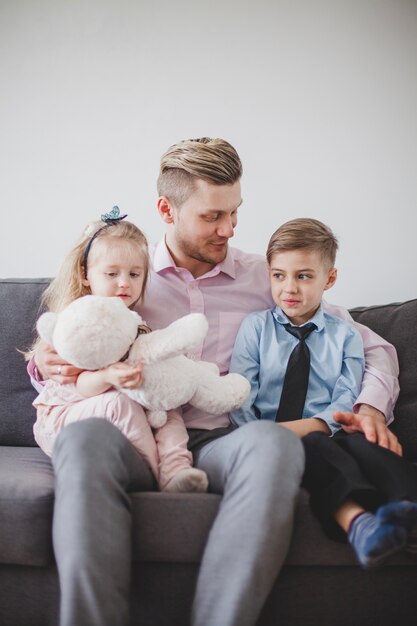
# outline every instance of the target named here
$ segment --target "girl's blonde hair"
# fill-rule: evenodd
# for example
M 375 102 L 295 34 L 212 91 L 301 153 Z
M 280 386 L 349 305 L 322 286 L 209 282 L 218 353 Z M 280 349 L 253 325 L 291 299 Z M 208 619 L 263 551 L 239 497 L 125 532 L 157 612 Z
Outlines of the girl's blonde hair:
M 148 246 L 146 238 L 140 229 L 131 222 L 119 220 L 105 222 L 99 221 L 89 224 L 75 245 L 69 252 L 63 260 L 55 278 L 51 282 L 41 297 L 40 309 L 58 312 L 62 310 L 75 299 L 91 293 L 90 287 L 83 284 L 88 255 L 94 247 L 97 242 L 108 240 L 110 246 L 112 240 L 130 242 L 137 245 L 143 257 L 144 271 L 144 278 L 139 300 L 143 300 L 149 272 L 149 263 Z M 34 353 L 39 342 L 39 337 L 25 356 L 29 360 Z

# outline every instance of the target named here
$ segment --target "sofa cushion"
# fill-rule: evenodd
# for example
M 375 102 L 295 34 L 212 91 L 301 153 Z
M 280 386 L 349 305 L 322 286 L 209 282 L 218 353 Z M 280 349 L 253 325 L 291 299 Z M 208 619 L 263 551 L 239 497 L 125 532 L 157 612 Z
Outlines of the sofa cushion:
M 398 437 L 403 447 L 405 456 L 417 462 L 417 299 L 405 302 L 376 306 L 357 308 L 349 311 L 356 321 L 369 327 L 396 347 L 400 368 L 400 394 L 394 410 L 395 420 L 391 428 Z
M 54 562 L 52 543 L 53 487 L 54 478 L 50 460 L 39 448 L 0 446 L 0 529 L 0 564 L 10 564 L 26 566 L 43 566 Z M 177 494 L 146 492 L 131 494 L 132 512 L 132 557 L 134 561 L 160 563 L 174 563 L 195 564 L 200 562 L 208 536 L 221 502 L 221 496 L 213 494 Z M 309 508 L 307 493 L 301 489 L 296 509 L 293 541 L 285 564 L 293 566 L 356 566 L 356 560 L 352 550 L 348 545 L 328 540 Z M 404 553 L 390 559 L 389 565 L 415 565 L 415 560 Z
M 133 559 L 137 561 L 156 562 L 199 563 L 212 525 L 218 512 L 221 501 L 220 496 L 213 494 L 175 494 L 146 492 L 132 494 L 133 533 Z M 299 493 L 295 515 L 294 531 L 289 553 L 286 559 L 286 565 L 295 566 L 357 566 L 356 558 L 349 544 L 336 542 L 328 539 L 311 511 L 307 492 L 303 488 Z M 387 564 L 394 566 L 398 565 L 415 566 L 415 559 L 404 552 L 391 558 Z
M 36 320 L 39 315 L 39 303 L 41 294 L 49 282 L 48 279 L 11 279 L 0 281 L 0 361 L 2 365 L 2 374 L 0 378 L 0 445 L 35 446 L 32 429 L 35 418 L 35 409 L 30 405 L 37 394 L 31 385 L 26 370 L 26 365 L 23 355 L 17 350 L 28 350 L 35 336 L 35 326 Z
M 52 516 L 54 496 L 53 486 L 54 482 L 52 466 L 50 460 L 39 448 L 0 446 L 0 563 L 7 564 L 40 566 L 53 561 L 52 540 Z

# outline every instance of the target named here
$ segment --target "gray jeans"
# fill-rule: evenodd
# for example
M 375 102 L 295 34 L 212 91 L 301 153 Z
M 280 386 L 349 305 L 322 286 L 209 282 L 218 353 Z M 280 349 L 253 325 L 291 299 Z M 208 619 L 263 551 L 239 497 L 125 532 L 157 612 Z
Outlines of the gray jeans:
M 201 565 L 194 604 L 192 623 L 196 626 L 249 626 L 254 624 L 286 556 L 292 531 L 294 506 L 304 467 L 304 455 L 301 443 L 295 435 L 273 423 L 260 421 L 251 423 L 203 446 L 195 456 L 195 465 L 208 473 L 211 492 L 223 494 L 219 512 L 211 530 Z M 105 420 L 91 419 L 67 426 L 57 438 L 52 459 L 56 478 L 53 541 L 61 588 L 60 626 L 123 626 L 129 623 L 129 596 L 131 565 L 131 520 L 129 491 L 144 491 L 156 488 L 153 478 L 147 467 L 127 440 L 115 427 Z

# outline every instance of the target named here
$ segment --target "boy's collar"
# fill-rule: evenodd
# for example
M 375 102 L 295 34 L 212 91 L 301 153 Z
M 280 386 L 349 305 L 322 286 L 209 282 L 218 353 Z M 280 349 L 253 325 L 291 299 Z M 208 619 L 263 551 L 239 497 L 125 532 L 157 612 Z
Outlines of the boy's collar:
M 323 310 L 322 305 L 320 305 L 314 316 L 299 326 L 303 326 L 309 322 L 313 322 L 317 327 L 317 332 L 323 329 L 325 323 Z M 291 322 L 285 314 L 280 307 L 276 306 L 273 310 L 273 315 L 277 321 L 281 324 L 287 324 L 289 323 L 293 326 L 297 326 Z

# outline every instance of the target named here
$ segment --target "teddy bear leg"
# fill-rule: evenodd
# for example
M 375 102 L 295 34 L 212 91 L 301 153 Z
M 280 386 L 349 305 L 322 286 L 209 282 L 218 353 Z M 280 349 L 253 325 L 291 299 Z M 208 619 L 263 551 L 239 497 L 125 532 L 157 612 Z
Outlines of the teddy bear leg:
M 165 425 L 167 421 L 167 415 L 166 411 L 160 410 L 147 410 L 146 412 L 149 424 L 153 428 L 159 428 Z
M 191 468 L 184 468 L 178 471 L 167 484 L 163 487 L 162 491 L 167 492 L 206 492 L 208 488 L 208 479 L 206 473 L 202 470 L 190 467 Z

